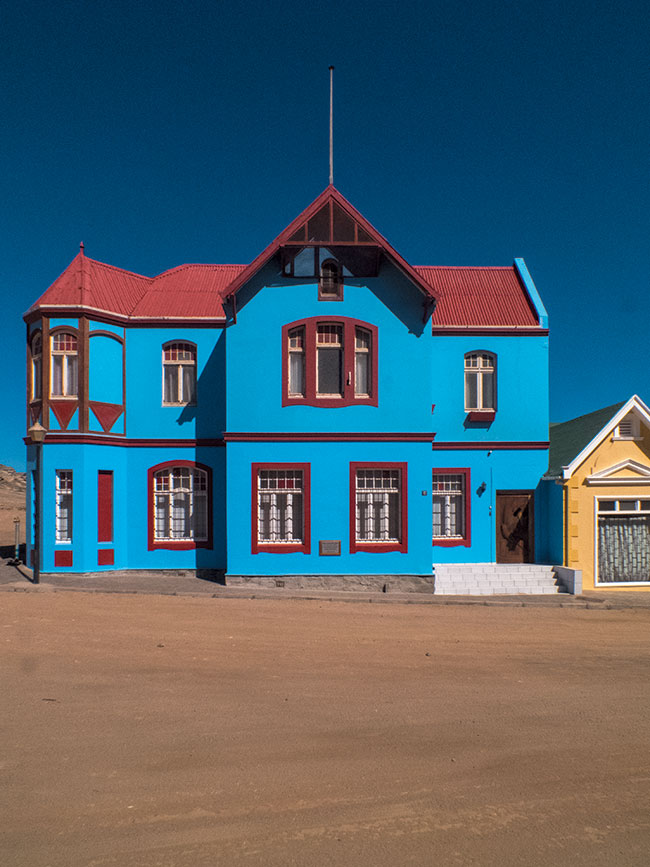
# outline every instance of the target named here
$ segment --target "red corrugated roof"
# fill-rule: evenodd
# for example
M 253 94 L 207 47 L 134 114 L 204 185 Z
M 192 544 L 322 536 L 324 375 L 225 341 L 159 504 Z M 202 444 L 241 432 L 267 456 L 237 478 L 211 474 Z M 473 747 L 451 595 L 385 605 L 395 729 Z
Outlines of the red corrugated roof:
M 26 315 L 38 309 L 82 307 L 97 312 L 137 319 L 189 319 L 193 318 L 224 319 L 222 299 L 227 287 L 245 266 L 241 265 L 184 265 L 150 278 L 93 260 L 80 253 L 63 273 L 32 306 Z
M 432 287 L 438 298 L 437 305 L 432 317 L 433 328 L 474 327 L 539 327 L 536 314 L 514 266 L 506 267 L 464 267 L 422 266 L 414 269 Z

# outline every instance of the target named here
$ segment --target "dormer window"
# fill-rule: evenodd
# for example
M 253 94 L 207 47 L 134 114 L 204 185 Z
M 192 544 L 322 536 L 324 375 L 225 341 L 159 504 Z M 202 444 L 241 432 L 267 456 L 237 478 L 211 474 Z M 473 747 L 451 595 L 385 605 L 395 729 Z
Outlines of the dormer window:
M 631 413 L 619 422 L 618 426 L 614 429 L 613 439 L 618 440 L 636 440 L 640 439 L 640 428 L 639 419 Z
M 78 342 L 75 334 L 68 332 L 56 332 L 51 339 L 51 360 L 52 364 L 51 375 L 51 397 L 61 397 L 78 396 Z
M 326 259 L 322 264 L 320 269 L 319 284 L 319 300 L 326 300 L 343 301 L 343 289 L 342 270 L 340 264 L 333 259 Z

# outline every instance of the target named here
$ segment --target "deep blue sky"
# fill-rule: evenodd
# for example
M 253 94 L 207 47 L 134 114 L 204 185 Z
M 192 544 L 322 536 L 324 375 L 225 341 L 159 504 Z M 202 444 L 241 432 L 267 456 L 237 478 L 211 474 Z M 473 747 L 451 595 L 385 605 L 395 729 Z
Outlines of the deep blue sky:
M 184 262 L 247 263 L 326 186 L 328 179 L 328 65 L 335 65 L 335 184 L 412 265 L 507 265 L 518 255 L 525 259 L 547 307 L 551 323 L 551 420 L 561 421 L 637 394 L 649 401 L 648 338 L 650 319 L 650 125 L 649 18 L 645 2 L 410 2 L 246 0 L 235 2 L 7 2 L 0 7 L 0 214 L 0 285 L 4 304 L 6 375 L 0 438 L 0 462 L 23 468 L 25 333 L 21 315 L 70 262 L 83 239 L 90 257 L 151 276 Z

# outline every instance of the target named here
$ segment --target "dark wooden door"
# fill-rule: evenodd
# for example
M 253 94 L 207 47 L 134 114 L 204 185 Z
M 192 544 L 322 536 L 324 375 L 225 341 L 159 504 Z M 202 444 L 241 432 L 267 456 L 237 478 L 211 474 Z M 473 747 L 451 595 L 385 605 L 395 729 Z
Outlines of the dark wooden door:
M 496 559 L 498 563 L 522 563 L 533 562 L 534 556 L 534 534 L 533 491 L 496 491 Z

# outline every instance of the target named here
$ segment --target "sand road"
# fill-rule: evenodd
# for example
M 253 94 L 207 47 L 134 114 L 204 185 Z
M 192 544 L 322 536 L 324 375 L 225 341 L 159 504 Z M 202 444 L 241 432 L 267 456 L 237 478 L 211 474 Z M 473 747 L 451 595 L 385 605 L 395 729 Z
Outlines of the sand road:
M 647 865 L 650 861 L 650 612 L 359 604 L 280 600 L 239 600 L 43 592 L 0 594 L 1 757 L 0 762 L 0 864 L 36 867 L 201 867 L 211 865 L 443 865 L 572 865 Z

